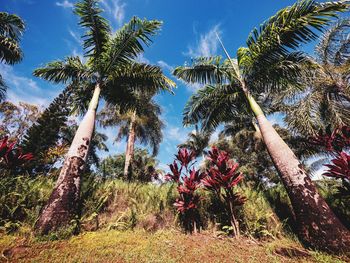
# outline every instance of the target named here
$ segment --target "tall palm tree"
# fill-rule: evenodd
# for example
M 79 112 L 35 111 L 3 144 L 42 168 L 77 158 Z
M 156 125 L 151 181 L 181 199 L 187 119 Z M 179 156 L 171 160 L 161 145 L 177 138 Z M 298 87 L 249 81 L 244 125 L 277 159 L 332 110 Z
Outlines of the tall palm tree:
M 25 25 L 22 19 L 16 15 L 12 14 L 9 14 L 5 12 L 0 12 L 0 62 L 3 62 L 7 64 L 14 64 L 19 62 L 23 59 L 23 54 L 21 49 L 19 45 L 20 38 L 24 31 Z M 4 98 L 7 87 L 0 73 L 0 103 Z
M 337 127 L 345 125 L 350 126 L 350 39 L 349 35 L 350 31 L 350 19 L 345 19 L 339 21 L 323 34 L 319 43 L 316 48 L 316 53 L 317 57 L 313 61 L 313 67 L 305 78 L 307 83 L 307 89 L 297 93 L 293 92 L 291 97 L 287 100 L 285 96 L 278 95 L 277 101 L 282 109 L 286 114 L 285 121 L 291 129 L 308 136 L 313 136 L 321 129 L 325 129 L 328 125 L 333 129 Z
M 131 175 L 135 144 L 136 140 L 139 140 L 141 144 L 150 145 L 153 150 L 153 157 L 157 154 L 159 149 L 159 145 L 162 140 L 162 129 L 164 125 L 160 118 L 161 110 L 158 104 L 156 104 L 152 98 L 153 94 L 143 94 L 134 92 L 135 100 L 135 104 L 132 110 L 121 115 L 119 108 L 108 104 L 105 109 L 101 113 L 101 123 L 104 127 L 111 126 L 119 126 L 119 132 L 117 136 L 117 141 L 126 136 L 127 142 L 125 156 L 124 177 L 129 179 Z
M 144 89 L 155 92 L 161 87 L 171 88 L 171 84 L 167 82 L 169 80 L 160 77 L 161 71 L 157 68 L 143 64 L 137 63 L 134 60 L 140 52 L 143 52 L 143 44 L 147 45 L 151 44 L 151 38 L 160 28 L 161 22 L 155 20 L 149 21 L 134 17 L 114 34 L 112 34 L 108 22 L 99 14 L 103 11 L 98 7 L 98 0 L 82 0 L 75 5 L 75 12 L 80 18 L 79 25 L 87 30 L 83 36 L 83 47 L 87 61 L 85 65 L 78 57 L 68 57 L 62 61 L 49 62 L 45 67 L 35 70 L 34 75 L 53 82 L 60 83 L 69 82 L 74 88 L 77 102 L 84 107 L 79 107 L 85 114 L 76 132 L 55 187 L 47 203 L 42 210 L 35 227 L 38 233 L 45 234 L 69 223 L 76 212 L 79 198 L 81 175 L 85 166 L 95 124 L 96 114 L 100 96 L 108 103 L 119 104 L 122 110 L 127 110 L 131 91 L 129 83 L 133 83 L 132 89 L 137 90 Z M 145 71 L 152 72 L 147 79 L 143 77 Z
M 317 37 L 315 30 L 320 30 L 330 22 L 331 18 L 336 16 L 336 12 L 348 10 L 349 4 L 343 1 L 335 2 L 329 2 L 320 4 L 309 0 L 302 0 L 282 10 L 262 24 L 259 29 L 254 29 L 247 39 L 247 47 L 238 48 L 236 60 L 231 59 L 224 48 L 225 53 L 228 59 L 222 63 L 219 58 L 202 58 L 195 60 L 192 66 L 177 67 L 173 73 L 179 78 L 190 83 L 196 83 L 209 84 L 200 91 L 198 96 L 203 99 L 205 103 L 193 103 L 194 97 L 184 110 L 189 113 L 184 120 L 195 122 L 201 121 L 204 125 L 215 126 L 220 122 L 220 113 L 225 117 L 233 114 L 242 110 L 254 114 L 267 149 L 286 189 L 290 198 L 299 226 L 298 234 L 305 245 L 333 252 L 350 251 L 350 233 L 341 223 L 318 193 L 314 184 L 293 152 L 275 130 L 266 118 L 262 109 L 254 98 L 264 93 L 277 92 L 299 84 L 300 77 L 305 68 L 305 64 L 310 63 L 304 53 L 294 51 L 300 44 L 313 40 Z M 236 104 L 231 107 L 231 111 L 226 114 L 220 110 L 221 101 L 220 97 L 216 97 L 216 93 L 222 96 L 227 96 L 234 102 L 241 102 L 243 96 L 246 105 Z M 208 97 L 214 97 L 214 104 L 208 104 Z M 206 97 L 200 93 L 207 93 Z M 215 83 L 214 87 L 209 85 Z

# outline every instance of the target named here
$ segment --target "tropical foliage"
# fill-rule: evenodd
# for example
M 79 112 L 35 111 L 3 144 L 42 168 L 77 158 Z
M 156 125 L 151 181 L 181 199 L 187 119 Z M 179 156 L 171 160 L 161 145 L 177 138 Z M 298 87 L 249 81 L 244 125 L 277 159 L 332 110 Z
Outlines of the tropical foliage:
M 19 42 L 25 28 L 25 25 L 22 19 L 18 16 L 14 14 L 10 14 L 5 12 L 0 12 L 0 62 L 7 64 L 13 64 L 17 63 L 21 61 L 23 57 L 23 53 L 19 45 Z M 0 103 L 4 99 L 7 86 L 3 78 L 0 73 Z

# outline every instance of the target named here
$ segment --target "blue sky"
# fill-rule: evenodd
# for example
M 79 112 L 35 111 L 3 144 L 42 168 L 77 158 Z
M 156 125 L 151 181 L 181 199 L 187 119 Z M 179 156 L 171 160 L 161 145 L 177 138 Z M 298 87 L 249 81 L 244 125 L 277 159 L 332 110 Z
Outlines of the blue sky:
M 220 0 L 214 1 L 204 0 L 200 1 L 192 0 L 102 0 L 101 7 L 105 10 L 104 15 L 111 23 L 114 30 L 135 15 L 142 18 L 163 20 L 164 24 L 161 33 L 155 38 L 152 46 L 148 48 L 140 59 L 161 66 L 166 74 L 171 77 L 170 73 L 173 68 L 199 55 L 207 55 L 222 54 L 214 32 L 218 31 L 230 53 L 233 57 L 238 47 L 244 45 L 250 31 L 278 10 L 295 2 L 290 0 Z M 80 46 L 80 36 L 82 32 L 77 25 L 77 17 L 73 14 L 72 9 L 75 0 L 0 0 L 0 10 L 20 15 L 26 23 L 26 31 L 23 37 L 22 45 L 25 56 L 23 62 L 13 67 L 0 64 L 0 71 L 10 87 L 7 94 L 9 100 L 14 102 L 23 101 L 47 106 L 54 97 L 62 90 L 63 86 L 51 84 L 32 76 L 33 70 L 39 66 L 56 59 L 61 59 L 69 55 L 83 55 Z M 180 82 L 176 82 L 178 86 L 174 95 L 164 93 L 156 97 L 163 110 L 162 118 L 166 124 L 163 140 L 158 157 L 161 163 L 160 167 L 164 169 L 166 164 L 172 162 L 177 145 L 185 140 L 188 133 L 194 128 L 182 128 L 182 110 L 189 97 L 197 87 L 187 87 Z M 109 129 L 104 131 L 109 137 L 110 154 L 121 153 L 125 148 L 125 142 L 112 143 L 118 129 Z

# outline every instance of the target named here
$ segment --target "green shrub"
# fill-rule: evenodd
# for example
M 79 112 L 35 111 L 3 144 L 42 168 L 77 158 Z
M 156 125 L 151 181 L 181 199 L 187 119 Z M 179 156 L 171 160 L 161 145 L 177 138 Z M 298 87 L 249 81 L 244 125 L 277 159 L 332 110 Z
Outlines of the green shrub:
M 243 206 L 243 210 L 241 215 L 242 225 L 245 234 L 257 238 L 273 238 L 282 236 L 283 224 L 279 219 L 264 196 L 263 192 L 259 191 L 246 187 L 242 187 L 241 192 L 247 199 Z
M 16 230 L 24 224 L 33 225 L 38 216 L 40 210 L 42 206 L 46 202 L 53 187 L 53 180 L 42 176 L 38 176 L 34 178 L 26 176 L 0 176 L 0 227 L 2 231 L 8 232 L 12 232 Z

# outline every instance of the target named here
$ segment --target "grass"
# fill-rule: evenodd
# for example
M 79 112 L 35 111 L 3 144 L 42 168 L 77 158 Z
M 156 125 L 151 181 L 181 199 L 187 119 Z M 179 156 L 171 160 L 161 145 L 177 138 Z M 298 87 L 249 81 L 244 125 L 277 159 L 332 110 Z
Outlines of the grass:
M 195 235 L 186 235 L 176 230 L 161 230 L 153 233 L 142 230 L 124 231 L 112 230 L 108 231 L 86 232 L 78 236 L 73 237 L 67 240 L 53 241 L 39 241 L 33 238 L 24 238 L 19 236 L 3 235 L 0 240 L 0 250 L 3 261 L 18 262 L 115 262 L 233 262 L 257 262 L 261 263 L 268 262 L 346 262 L 338 258 L 324 254 L 305 250 L 297 243 L 288 239 L 280 239 L 268 242 L 259 242 L 252 239 L 244 238 L 238 240 L 231 238 L 219 238 L 208 232 Z

